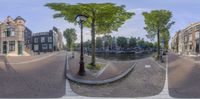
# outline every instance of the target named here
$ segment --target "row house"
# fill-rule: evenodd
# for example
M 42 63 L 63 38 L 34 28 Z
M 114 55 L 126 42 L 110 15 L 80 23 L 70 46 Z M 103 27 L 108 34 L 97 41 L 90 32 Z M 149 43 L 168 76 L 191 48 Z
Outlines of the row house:
M 30 50 L 29 46 L 24 46 L 24 45 L 26 42 L 25 37 L 26 39 L 25 34 L 28 33 L 32 34 L 30 33 L 32 32 L 27 30 L 30 30 L 25 26 L 25 22 L 26 22 L 22 17 L 18 16 L 17 18 L 13 19 L 12 17 L 8 16 L 5 21 L 1 22 L 0 25 L 0 54 L 16 56 L 19 55 L 28 55 L 30 54 L 26 52 L 25 49 L 26 48 Z M 26 30 L 27 32 L 25 33 Z
M 172 48 L 176 49 L 177 51 L 175 52 L 180 53 L 193 55 L 198 54 L 200 53 L 200 22 L 192 24 L 186 28 L 182 30 L 181 30 L 175 34 L 175 35 L 172 39 Z M 175 37 L 176 39 L 176 40 L 174 39 Z M 177 47 L 179 48 L 176 48 Z
M 49 32 L 45 32 L 33 33 L 32 38 L 32 48 L 33 52 L 39 52 L 37 53 L 44 52 L 49 52 L 58 51 L 62 49 L 63 49 L 63 45 L 61 32 L 55 27 L 52 28 L 54 29 L 47 31 Z
M 175 33 L 174 37 L 172 37 L 172 40 L 171 47 L 174 52 L 179 52 L 179 36 L 180 32 L 179 31 Z

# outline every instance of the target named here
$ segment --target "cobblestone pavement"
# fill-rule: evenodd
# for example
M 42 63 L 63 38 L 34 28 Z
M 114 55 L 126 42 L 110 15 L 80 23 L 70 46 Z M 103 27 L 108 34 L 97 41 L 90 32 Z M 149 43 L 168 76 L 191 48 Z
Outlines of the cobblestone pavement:
M 84 76 L 80 76 L 77 74 L 79 69 L 79 65 L 80 57 L 79 59 L 80 54 L 78 53 L 73 54 L 76 56 L 73 58 L 71 58 L 71 53 L 68 53 L 69 61 L 69 71 L 71 74 L 72 75 L 77 79 L 81 79 L 85 80 L 96 81 L 104 80 L 113 78 L 122 74 L 132 67 L 133 66 L 135 62 L 121 61 L 122 62 L 114 61 L 109 61 L 102 59 L 97 58 L 96 61 L 98 63 L 104 64 L 104 66 L 100 71 L 96 72 L 91 72 L 89 69 L 85 68 L 85 69 L 86 71 L 85 75 Z M 91 61 L 91 57 L 86 55 L 85 54 L 84 59 L 85 66 L 86 68 L 86 64 L 89 64 Z
M 169 56 L 169 68 L 168 72 L 169 78 L 169 92 L 170 96 L 178 98 L 200 98 L 200 84 L 199 86 L 200 78 L 200 64 L 199 62 L 195 62 L 191 57 L 187 57 L 179 55 L 178 55 L 171 53 Z
M 139 61 L 137 63 L 135 68 L 129 75 L 122 79 L 113 83 L 102 85 L 87 85 L 79 84 L 72 82 L 70 82 L 72 90 L 76 93 L 83 96 L 96 97 L 138 97 L 151 96 L 159 94 L 161 92 L 164 85 L 165 77 L 165 69 L 160 66 L 156 62 L 149 58 L 145 58 L 147 59 L 142 59 Z
M 58 53 L 45 59 L 39 60 L 35 62 L 28 63 L 22 64 L 9 64 L 9 57 L 1 57 L 1 61 L 5 62 L 8 64 L 2 63 L 0 65 L 0 98 L 51 98 L 56 98 L 61 97 L 66 94 L 65 93 L 65 85 L 66 81 L 64 77 L 64 72 L 65 56 L 65 52 L 60 52 Z M 22 58 L 27 58 L 25 57 L 19 57 Z

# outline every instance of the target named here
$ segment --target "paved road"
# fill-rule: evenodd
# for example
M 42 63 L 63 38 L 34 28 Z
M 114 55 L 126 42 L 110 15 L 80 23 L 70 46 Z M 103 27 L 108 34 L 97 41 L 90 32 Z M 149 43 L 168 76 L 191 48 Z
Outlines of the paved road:
M 3 63 L 0 63 L 0 97 L 3 98 L 7 97 L 12 98 L 12 97 L 17 98 L 56 98 L 61 97 L 65 95 L 65 85 L 66 81 L 64 77 L 64 72 L 65 56 L 66 56 L 65 52 L 60 52 L 56 54 L 55 54 L 50 57 L 40 60 L 39 60 L 29 63 L 15 64 L 9 63 L 9 59 L 4 58 L 6 57 L 1 57 L 1 61 L 6 62 L 7 62 L 7 64 Z
M 168 73 L 169 79 L 169 92 L 170 96 L 180 98 L 182 97 L 187 98 L 200 98 L 200 63 L 196 62 L 190 58 L 188 57 L 179 56 L 172 53 L 170 53 L 168 59 L 169 57 L 169 69 Z
M 151 96 L 159 94 L 161 92 L 164 85 L 165 77 L 165 68 L 164 68 L 161 66 L 160 66 L 152 60 L 150 59 L 142 59 L 141 61 L 137 63 L 135 68 L 127 77 L 120 80 L 116 82 L 104 85 L 86 85 L 78 84 L 71 82 L 70 82 L 72 90 L 75 92 L 80 95 L 92 97 L 138 97 Z M 152 66 L 146 68 L 145 65 L 150 65 Z

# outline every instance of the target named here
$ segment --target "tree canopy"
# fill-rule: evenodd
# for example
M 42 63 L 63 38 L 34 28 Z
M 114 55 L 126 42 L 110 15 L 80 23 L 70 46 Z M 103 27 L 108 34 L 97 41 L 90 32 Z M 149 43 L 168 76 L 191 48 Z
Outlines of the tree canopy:
M 133 47 L 132 48 L 137 46 L 137 39 L 132 37 L 129 39 L 129 45 L 128 43 L 129 47 Z
M 98 37 L 96 39 L 96 48 L 98 48 L 98 49 L 103 47 L 102 44 L 103 46 L 102 38 Z
M 130 19 L 134 13 L 128 12 L 124 9 L 126 7 L 122 5 L 121 6 L 111 3 L 90 3 L 86 4 L 80 3 L 74 5 L 70 4 L 62 3 L 48 3 L 44 6 L 47 6 L 56 11 L 58 12 L 52 17 L 57 18 L 58 18 L 62 17 L 69 22 L 77 24 L 77 23 L 75 20 L 76 15 L 81 14 L 88 16 L 88 20 L 85 22 L 84 26 L 90 28 L 91 28 L 91 24 L 93 19 L 95 19 L 95 26 L 96 30 L 95 32 L 99 34 L 105 34 L 110 33 L 113 31 L 117 31 L 119 27 L 121 27 L 127 19 Z
M 71 51 L 74 44 L 77 39 L 77 37 L 76 32 L 74 28 L 68 28 L 64 31 L 63 36 L 65 37 L 67 44 L 68 49 Z
M 128 44 L 127 42 L 127 38 L 122 36 L 121 36 L 117 38 L 117 45 L 122 48 L 126 48 Z
M 88 16 L 88 19 L 84 24 L 85 27 L 91 28 L 91 32 L 92 52 L 92 60 L 91 65 L 95 66 L 95 52 L 96 48 L 95 41 L 95 35 L 98 34 L 107 34 L 112 32 L 113 31 L 118 31 L 118 27 L 119 28 L 123 25 L 126 20 L 131 18 L 134 14 L 135 13 L 128 12 L 125 10 L 125 6 L 123 5 L 119 6 L 115 4 L 111 3 L 86 3 L 88 4 L 79 3 L 74 5 L 63 3 L 48 3 L 44 6 L 47 6 L 56 11 L 58 12 L 55 15 L 54 13 L 54 18 L 58 18 L 61 17 L 68 21 L 69 22 L 77 24 L 77 23 L 74 18 L 79 14 L 82 14 Z
M 166 10 L 153 10 L 150 12 L 143 12 L 143 15 L 145 19 L 144 21 L 146 26 L 144 28 L 147 32 L 147 34 L 148 32 L 147 37 L 151 39 L 156 37 L 154 36 L 157 36 L 157 40 L 158 44 L 157 42 L 158 46 L 157 44 L 158 52 L 158 58 L 160 58 L 160 33 L 166 33 L 167 33 L 166 30 L 167 32 L 170 28 L 175 22 L 171 21 L 172 15 L 172 13 L 170 11 Z M 165 36 L 168 36 L 163 34 L 163 38 Z

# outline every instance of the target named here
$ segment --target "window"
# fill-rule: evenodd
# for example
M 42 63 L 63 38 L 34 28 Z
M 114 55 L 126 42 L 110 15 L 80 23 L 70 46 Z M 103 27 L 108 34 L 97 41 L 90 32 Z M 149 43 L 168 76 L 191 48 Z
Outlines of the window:
M 187 37 L 185 35 L 184 40 L 184 42 L 187 42 Z
M 11 30 L 11 35 L 9 36 L 15 36 L 15 31 L 13 30 Z
M 200 30 L 200 25 L 197 25 L 196 28 L 196 30 Z
M 15 41 L 10 41 L 9 44 L 9 51 L 15 51 Z
M 38 45 L 34 45 L 34 50 L 37 51 L 38 51 L 39 47 Z
M 44 43 L 45 41 L 45 37 L 41 37 L 41 43 Z
M 5 36 L 9 37 L 11 34 L 11 29 L 9 27 L 7 30 L 7 35 Z
M 48 42 L 52 42 L 52 37 L 48 37 Z
M 193 29 L 194 28 L 190 28 L 189 31 L 189 33 L 192 33 Z
M 38 43 L 38 38 L 34 38 L 34 42 L 37 43 Z
M 192 35 L 190 33 L 189 37 L 189 41 L 192 41 Z
M 42 49 L 47 49 L 47 44 L 42 44 Z
M 52 44 L 49 44 L 49 49 L 52 49 Z
M 198 39 L 200 36 L 199 34 L 200 32 L 196 32 L 195 34 L 195 38 Z

